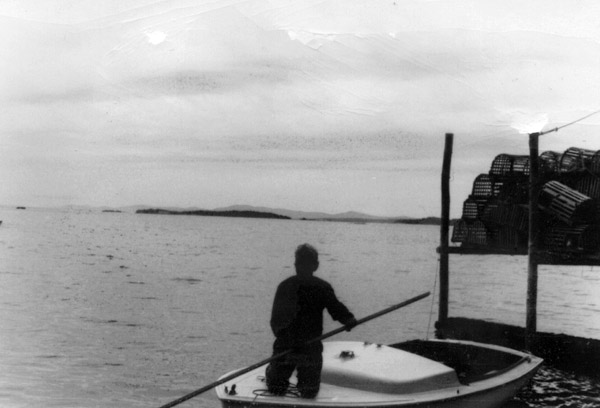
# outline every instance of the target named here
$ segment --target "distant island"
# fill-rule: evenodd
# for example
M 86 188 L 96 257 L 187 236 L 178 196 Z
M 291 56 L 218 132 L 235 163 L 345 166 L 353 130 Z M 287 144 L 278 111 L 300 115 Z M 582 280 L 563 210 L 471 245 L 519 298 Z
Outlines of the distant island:
M 271 219 L 313 221 L 346 222 L 359 224 L 372 223 L 392 223 L 422 225 L 441 225 L 440 217 L 411 218 L 391 218 L 370 216 L 366 214 L 356 213 L 346 213 L 333 215 L 321 213 L 311 213 L 295 212 L 287 210 L 261 208 L 245 206 L 235 206 L 226 208 L 210 210 L 192 209 L 182 210 L 176 209 L 150 208 L 136 209 L 135 214 L 142 214 L 175 215 L 230 217 Z
M 174 215 L 212 216 L 229 217 L 254 218 L 284 219 L 292 219 L 289 217 L 267 212 L 252 211 L 224 210 L 226 211 L 212 210 L 201 210 L 181 211 L 177 211 L 162 209 L 141 209 L 136 211 L 136 214 L 151 214 Z
M 394 222 L 398 223 L 408 224 L 429 225 L 441 225 L 441 218 L 439 217 L 425 217 L 427 218 L 422 218 L 414 219 L 412 218 L 400 219 Z M 451 221 L 452 225 L 453 221 Z

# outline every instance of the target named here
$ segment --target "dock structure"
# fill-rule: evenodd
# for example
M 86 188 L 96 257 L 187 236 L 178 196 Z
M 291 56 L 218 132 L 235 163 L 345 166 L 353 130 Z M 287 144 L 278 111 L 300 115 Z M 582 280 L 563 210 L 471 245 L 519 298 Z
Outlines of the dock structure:
M 453 226 L 452 242 L 460 242 L 461 246 L 449 246 L 450 206 L 450 170 L 454 134 L 446 133 L 441 183 L 442 201 L 440 240 L 440 276 L 439 311 L 436 332 L 437 337 L 479 341 L 520 349 L 527 349 L 557 368 L 590 376 L 600 379 L 600 340 L 575 337 L 564 334 L 543 333 L 537 332 L 538 265 L 600 265 L 600 210 L 600 152 L 571 148 L 564 153 L 546 152 L 539 154 L 539 133 L 529 134 L 529 155 L 518 156 L 501 154 L 493 161 L 489 174 L 478 175 L 473 186 L 473 193 L 464 201 L 462 218 Z M 449 317 L 448 303 L 449 295 L 449 258 L 450 254 L 484 255 L 489 254 L 528 255 L 528 271 L 525 327 L 515 326 L 459 317 Z

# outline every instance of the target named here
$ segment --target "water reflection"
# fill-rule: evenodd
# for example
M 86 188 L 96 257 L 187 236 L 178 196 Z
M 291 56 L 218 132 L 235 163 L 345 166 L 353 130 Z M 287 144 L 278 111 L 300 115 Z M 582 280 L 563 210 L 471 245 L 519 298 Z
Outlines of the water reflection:
M 516 397 L 515 400 L 526 404 L 522 406 L 540 408 L 544 407 L 571 408 L 596 408 L 600 406 L 600 383 L 596 380 L 586 377 L 566 372 L 550 367 L 544 366 L 538 372 L 529 386 L 522 389 Z
M 272 339 L 267 321 L 276 284 L 292 273 L 292 251 L 300 242 L 314 242 L 323 253 L 322 276 L 333 282 L 338 296 L 350 305 L 357 316 L 365 316 L 428 289 L 435 291 L 439 232 L 436 227 L 403 225 L 290 222 L 111 214 L 4 211 L 1 218 L 12 220 L 0 230 L 0 407 L 139 407 L 158 406 L 188 393 L 236 367 L 249 365 L 268 356 Z M 452 259 L 451 299 L 452 315 L 488 319 L 492 309 L 498 321 L 516 325 L 523 323 L 526 260 L 515 257 L 456 257 Z M 548 268 L 540 281 L 539 330 L 600 339 L 600 287 L 596 270 Z M 507 407 L 600 407 L 600 382 L 544 367 L 537 375 L 532 386 L 525 389 Z M 351 331 L 349 339 L 391 344 L 430 335 L 436 306 L 434 297 Z M 214 393 L 209 391 L 188 404 L 198 408 L 215 408 L 220 405 Z M 326 331 L 336 328 L 329 320 Z

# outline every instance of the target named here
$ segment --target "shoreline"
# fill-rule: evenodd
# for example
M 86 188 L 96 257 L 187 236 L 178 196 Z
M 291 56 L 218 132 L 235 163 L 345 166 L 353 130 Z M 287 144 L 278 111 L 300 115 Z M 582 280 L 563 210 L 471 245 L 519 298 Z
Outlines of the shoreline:
M 418 225 L 440 225 L 441 221 L 440 217 L 410 218 L 372 218 L 350 217 L 345 218 L 339 217 L 301 217 L 296 218 L 271 212 L 244 210 L 187 210 L 179 211 L 157 208 L 150 208 L 148 209 L 139 209 L 134 212 L 137 214 L 177 215 L 206 216 L 217 216 L 228 217 L 251 218 L 274 219 L 290 220 L 311 221 L 346 222 L 358 224 L 375 223 L 407 224 Z

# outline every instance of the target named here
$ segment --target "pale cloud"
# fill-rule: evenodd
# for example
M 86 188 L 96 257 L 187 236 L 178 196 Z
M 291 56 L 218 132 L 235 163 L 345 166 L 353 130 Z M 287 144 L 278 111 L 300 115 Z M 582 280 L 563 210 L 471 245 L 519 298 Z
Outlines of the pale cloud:
M 165 41 L 167 37 L 167 35 L 162 31 L 154 31 L 150 32 L 145 33 L 149 42 L 153 45 L 157 45 Z
M 597 96 L 600 92 L 600 31 L 595 17 L 600 9 L 596 2 L 485 0 L 369 2 L 365 1 L 161 1 L 129 0 L 104 2 L 49 0 L 0 4 L 0 100 L 0 156 L 0 195 L 10 202 L 43 196 L 53 204 L 68 199 L 77 203 L 123 205 L 156 200 L 156 204 L 210 206 L 244 203 L 278 206 L 295 203 L 295 209 L 319 204 L 324 211 L 373 209 L 400 214 L 431 215 L 437 213 L 438 175 L 444 132 L 456 132 L 455 167 L 459 196 L 466 196 L 473 177 L 485 169 L 497 153 L 528 148 L 518 130 L 527 132 L 533 126 L 557 126 L 600 109 Z M 600 118 L 592 117 L 579 124 L 574 142 L 600 149 L 593 136 L 600 125 Z M 548 149 L 560 149 L 564 142 L 554 136 L 544 139 Z M 377 198 L 377 206 L 358 194 L 362 190 Z M 402 198 L 396 189 L 416 196 Z M 96 192 L 82 180 L 100 187 Z

